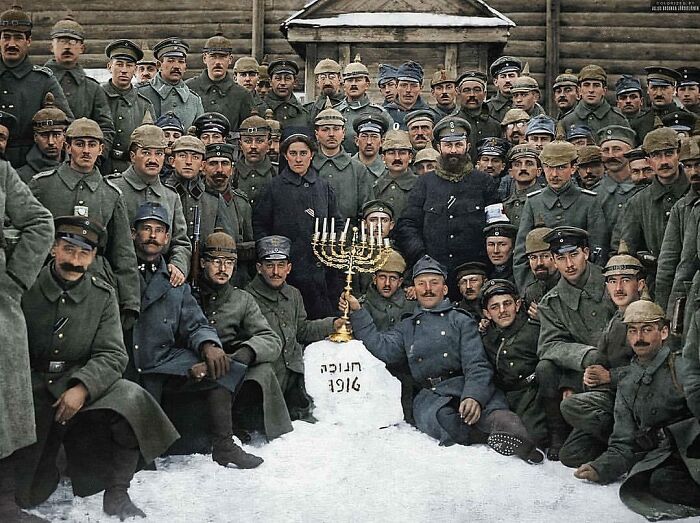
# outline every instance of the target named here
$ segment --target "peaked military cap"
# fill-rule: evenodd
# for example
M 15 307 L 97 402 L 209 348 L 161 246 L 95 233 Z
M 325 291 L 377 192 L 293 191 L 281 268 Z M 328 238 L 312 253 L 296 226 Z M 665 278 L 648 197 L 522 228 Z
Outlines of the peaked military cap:
M 298 65 L 294 61 L 282 59 L 273 61 L 268 65 L 268 73 L 271 78 L 275 74 L 290 74 L 294 76 L 298 75 L 299 71 Z
M 643 297 L 640 299 L 630 304 L 626 307 L 623 319 L 623 323 L 627 324 L 632 323 L 653 323 L 665 320 L 665 312 L 659 305 Z
M 512 239 L 514 240 L 517 237 L 518 227 L 513 224 L 509 222 L 497 222 L 487 225 L 483 230 L 484 236 L 489 237 L 500 236 Z
M 607 82 L 607 74 L 603 68 L 597 65 L 590 64 L 583 67 L 580 71 L 578 75 L 578 82 L 580 83 L 587 80 L 594 80 L 603 82 L 605 85 Z
M 597 163 L 601 163 L 602 159 L 601 148 L 595 145 L 587 145 L 579 148 L 578 153 L 577 164 L 580 166 Z
M 433 130 L 434 136 L 440 141 L 457 141 L 467 139 L 471 132 L 471 125 L 465 119 L 455 116 L 448 116 L 441 119 L 435 126 Z
M 105 49 L 105 54 L 108 59 L 119 59 L 136 63 L 143 58 L 144 54 L 140 47 L 132 41 L 127 39 L 120 39 L 110 42 Z
M 193 124 L 195 128 L 195 132 L 198 137 L 207 132 L 214 132 L 222 134 L 225 138 L 229 134 L 231 126 L 228 118 L 223 114 L 216 112 L 208 112 L 201 115 L 194 120 Z
M 291 246 L 291 240 L 285 236 L 277 235 L 270 235 L 257 240 L 256 245 L 257 256 L 258 260 L 287 260 L 290 258 Z
M 640 261 L 629 253 L 625 240 L 620 240 L 620 245 L 617 254 L 610 257 L 603 270 L 603 275 L 607 277 L 613 275 L 637 275 L 643 272 L 644 268 Z
M 682 75 L 677 70 L 662 66 L 650 66 L 644 68 L 647 74 L 647 83 L 651 86 L 675 86 L 676 83 L 682 79 Z
M 104 140 L 104 135 L 102 130 L 98 124 L 93 120 L 83 117 L 75 120 L 69 125 L 66 131 L 66 137 L 71 139 L 78 138 L 93 138 L 103 142 Z
M 170 221 L 168 212 L 166 207 L 157 202 L 145 202 L 139 206 L 135 215 L 132 225 L 135 227 L 140 222 L 148 220 L 155 220 L 160 222 L 165 225 L 168 230 L 170 227 Z
M 320 61 L 316 65 L 314 69 L 314 75 L 333 73 L 339 75 L 341 72 L 341 67 L 339 63 L 334 60 L 329 58 L 325 58 Z
M 0 125 L 5 126 L 11 133 L 18 122 L 16 117 L 10 113 L 0 110 Z
M 617 125 L 610 125 L 599 130 L 597 134 L 598 140 L 597 140 L 600 145 L 607 141 L 614 140 L 618 140 L 628 144 L 632 147 L 634 147 L 636 140 L 636 134 L 634 130 L 628 127 Z
M 349 63 L 345 68 L 343 72 L 343 79 L 346 79 L 360 77 L 365 77 L 369 78 L 369 71 L 365 65 L 361 62 L 361 58 L 359 54 L 357 54 L 353 62 Z
M 642 147 L 640 146 L 628 151 L 622 154 L 630 161 L 646 159 L 646 154 Z
M 55 106 L 53 94 L 50 92 L 46 94 L 42 108 L 33 115 L 32 120 L 32 127 L 35 132 L 45 132 L 54 130 L 63 131 L 67 128 L 70 122 L 65 113 L 59 108 Z
M 449 72 L 443 68 L 441 68 L 432 75 L 430 84 L 431 88 L 441 84 L 450 83 L 456 84 L 456 77 L 453 73 Z
M 50 34 L 51 39 L 64 37 L 76 39 L 82 42 L 85 38 L 85 33 L 84 29 L 71 15 L 67 15 L 66 17 L 56 22 L 52 28 Z
M 257 61 L 254 57 L 250 56 L 242 56 L 234 63 L 233 70 L 234 73 L 254 73 L 259 74 L 259 65 Z
M 314 124 L 316 126 L 331 125 L 335 125 L 344 126 L 346 122 L 345 118 L 340 112 L 330 107 L 319 112 L 315 119 Z
M 356 134 L 363 132 L 372 132 L 384 135 L 391 125 L 387 118 L 382 114 L 363 113 L 353 120 L 353 128 Z
M 540 153 L 539 157 L 542 164 L 552 167 L 560 166 L 574 161 L 577 157 L 577 151 L 574 145 L 565 141 L 553 141 L 545 145 Z
M 233 43 L 220 32 L 215 35 L 209 38 L 205 43 L 202 50 L 205 53 L 215 53 L 224 54 L 228 55 L 233 53 Z
M 553 229 L 543 237 L 543 240 L 548 243 L 550 251 L 556 254 L 562 254 L 574 251 L 575 249 L 588 247 L 588 235 L 587 231 L 576 227 L 566 226 L 560 226 Z
M 521 76 L 515 80 L 512 85 L 511 92 L 512 93 L 522 92 L 539 91 L 539 85 L 537 81 L 533 78 L 529 76 Z
M 64 240 L 85 249 L 92 250 L 96 248 L 101 242 L 106 232 L 105 227 L 99 222 L 90 218 L 75 215 L 73 216 L 64 216 L 56 217 L 54 221 L 55 227 L 55 238 Z
M 688 132 L 694 129 L 697 119 L 696 115 L 687 111 L 674 111 L 663 116 L 661 119 L 664 126 L 672 128 L 678 132 Z
M 480 275 L 486 277 L 487 273 L 487 267 L 485 263 L 479 262 L 467 262 L 460 265 L 455 269 L 456 279 L 458 281 L 465 276 L 472 275 Z
M 557 123 L 551 118 L 545 115 L 538 115 L 530 119 L 525 134 L 527 136 L 534 134 L 547 134 L 554 138 L 556 134 L 555 128 Z
M 524 143 L 512 146 L 512 148 L 508 151 L 507 158 L 508 162 L 513 162 L 515 159 L 523 157 L 530 157 L 535 159 L 539 161 L 539 155 L 540 151 L 531 144 Z
M 177 139 L 176 139 L 172 145 L 172 152 L 174 153 L 182 151 L 187 151 L 197 153 L 204 155 L 206 151 L 206 147 L 204 143 L 198 138 L 194 136 L 188 135 L 184 135 Z
M 489 69 L 489 72 L 492 78 L 496 78 L 498 74 L 514 71 L 521 73 L 523 66 L 522 61 L 512 56 L 504 56 L 500 57 L 492 63 Z
M 700 160 L 700 136 L 693 136 L 691 137 L 685 137 L 681 139 L 681 143 L 679 155 L 679 159 L 681 162 L 687 160 Z
M 432 147 L 425 147 L 425 148 L 417 152 L 414 159 L 413 164 L 415 165 L 422 162 L 427 161 L 438 161 L 440 158 L 440 153 Z
M 677 148 L 679 144 L 677 131 L 669 127 L 662 127 L 653 130 L 646 134 L 643 141 L 642 147 L 647 155 L 653 152 L 668 149 L 673 149 Z
M 447 280 L 447 271 L 445 267 L 437 261 L 428 255 L 424 255 L 414 264 L 412 277 L 415 279 L 418 276 L 424 274 L 438 274 Z
M 585 125 L 572 125 L 566 132 L 566 140 L 569 141 L 579 138 L 583 138 L 590 139 L 591 142 L 596 142 L 594 134 L 592 129 Z
M 170 111 L 166 113 L 161 115 L 155 122 L 156 126 L 163 130 L 169 130 L 178 131 L 182 134 L 186 133 L 185 132 L 184 125 L 178 116 L 173 112 Z
M 147 44 L 142 45 L 143 56 L 137 60 L 137 65 L 157 65 L 157 61 L 154 54 L 152 50 L 148 48 Z
M 166 57 L 178 57 L 185 58 L 189 49 L 189 45 L 183 40 L 177 37 L 169 37 L 158 42 L 153 48 L 154 56 L 159 60 Z
M 261 136 L 271 134 L 271 129 L 269 121 L 255 114 L 242 121 L 238 130 L 238 131 L 241 136 Z
M 226 158 L 233 161 L 234 155 L 234 147 L 227 143 L 211 143 L 206 146 L 205 158 L 208 159 L 214 157 L 219 157 Z
M 130 136 L 130 144 L 134 144 L 138 147 L 143 148 L 148 148 L 165 149 L 167 145 L 163 129 L 153 124 L 143 124 L 135 129 Z
M 696 85 L 700 84 L 700 68 L 692 66 L 685 66 L 678 69 L 677 70 L 681 77 L 677 84 L 679 86 L 689 86 Z
M 381 87 L 385 84 L 391 80 L 396 80 L 397 78 L 398 68 L 393 66 L 389 64 L 379 64 L 378 86 Z
M 486 74 L 478 70 L 467 70 L 460 74 L 457 80 L 457 85 L 460 86 L 467 81 L 474 81 L 480 83 L 485 88 L 487 84 L 488 79 Z
M 554 89 L 565 86 L 578 86 L 578 79 L 577 75 L 573 73 L 572 69 L 566 69 L 565 72 L 557 76 L 554 83 L 552 87 Z
M 381 151 L 384 152 L 391 150 L 407 150 L 412 151 L 413 149 L 408 132 L 396 129 L 392 129 L 386 133 L 384 140 L 381 146 Z
M 384 264 L 377 271 L 391 272 L 403 275 L 406 269 L 406 263 L 404 259 L 399 252 L 393 249 L 389 249 L 389 253 L 387 258 Z
M 25 32 L 31 33 L 33 25 L 31 18 L 22 8 L 23 7 L 15 3 L 7 10 L 0 14 L 0 31 Z
M 528 121 L 531 119 L 529 114 L 525 111 L 517 108 L 513 108 L 508 110 L 505 114 L 501 124 L 504 127 L 512 123 L 523 121 Z
M 214 258 L 219 257 L 231 259 L 237 259 L 237 250 L 236 243 L 233 237 L 226 233 L 223 228 L 218 227 L 205 239 L 204 253 L 203 253 L 206 258 Z
M 377 199 L 375 200 L 371 200 L 367 202 L 362 206 L 361 213 L 363 219 L 367 218 L 371 214 L 375 212 L 379 212 L 386 213 L 392 220 L 394 216 L 394 209 L 389 203 L 382 200 Z
M 616 96 L 630 92 L 639 92 L 641 95 L 642 91 L 641 82 L 633 76 L 629 75 L 622 75 L 617 81 L 615 85 Z
M 397 81 L 405 81 L 422 84 L 424 75 L 422 66 L 418 63 L 414 61 L 406 61 L 399 66 L 397 73 Z
M 536 227 L 527 234 L 525 242 L 525 251 L 526 255 L 538 252 L 549 251 L 550 247 L 550 243 L 543 239 L 553 230 L 547 227 Z
M 513 296 L 515 300 L 519 300 L 519 295 L 515 286 L 511 281 L 503 279 L 499 279 L 492 279 L 485 282 L 481 289 L 481 294 L 480 305 L 485 309 L 490 298 L 499 295 L 509 295 Z
M 426 109 L 418 109 L 408 112 L 405 116 L 404 122 L 407 128 L 411 126 L 415 122 L 424 121 L 429 122 L 434 126 L 434 118 L 435 114 L 432 110 Z
M 484 155 L 500 157 L 505 160 L 511 147 L 511 143 L 503 138 L 493 137 L 488 137 L 480 140 L 476 143 L 477 151 L 477 157 Z

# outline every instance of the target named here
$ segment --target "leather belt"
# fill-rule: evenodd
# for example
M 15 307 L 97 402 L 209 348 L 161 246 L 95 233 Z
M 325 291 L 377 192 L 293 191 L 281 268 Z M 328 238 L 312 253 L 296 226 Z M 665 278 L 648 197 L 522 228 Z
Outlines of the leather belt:
M 437 377 L 429 377 L 425 379 L 428 385 L 428 388 L 435 389 L 437 385 L 446 380 L 458 376 L 462 376 L 462 374 L 457 371 L 450 371 L 445 375 Z
M 69 361 L 47 360 L 31 360 L 31 368 L 37 372 L 56 374 L 62 373 L 76 366 L 84 365 L 84 361 Z

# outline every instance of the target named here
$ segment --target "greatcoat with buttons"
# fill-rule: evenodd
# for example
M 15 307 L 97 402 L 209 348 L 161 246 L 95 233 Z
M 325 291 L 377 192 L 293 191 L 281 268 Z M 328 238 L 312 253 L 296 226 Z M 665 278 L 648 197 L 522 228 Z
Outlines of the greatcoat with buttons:
M 436 418 L 437 411 L 454 399 L 461 401 L 470 397 L 480 404 L 483 416 L 500 409 L 507 409 L 505 398 L 493 383 L 493 369 L 486 356 L 476 323 L 468 314 L 453 307 L 447 299 L 432 309 L 416 308 L 413 314 L 388 331 L 379 332 L 367 310 L 363 308 L 350 314 L 354 336 L 364 342 L 367 349 L 374 355 L 386 363 L 391 364 L 407 361 L 412 377 L 422 388 L 415 398 L 413 405 L 416 426 L 422 431 L 439 440 L 443 445 L 453 442 Z
M 409 168 L 394 178 L 387 169 L 375 182 L 372 187 L 374 199 L 379 199 L 390 204 L 394 211 L 394 221 L 397 221 L 401 216 L 408 201 L 408 197 L 419 177 Z
M 138 87 L 139 93 L 149 99 L 153 105 L 157 118 L 169 112 L 173 112 L 181 121 L 185 130 L 189 128 L 197 117 L 201 116 L 204 112 L 201 98 L 192 90 L 188 86 L 185 82 L 181 80 L 175 85 L 169 83 L 164 80 L 159 72 L 149 83 Z
M 187 80 L 185 84 L 200 97 L 205 112 L 217 112 L 227 117 L 230 123 L 232 132 L 239 128 L 241 122 L 249 116 L 254 103 L 250 92 L 235 82 L 231 74 L 227 73 L 222 80 L 214 81 L 210 79 L 205 69 L 199 76 Z
M 246 195 L 250 203 L 251 207 L 255 205 L 272 178 L 277 175 L 277 167 L 273 165 L 269 158 L 267 156 L 256 165 L 250 165 L 242 158 L 235 166 L 237 181 L 237 188 Z

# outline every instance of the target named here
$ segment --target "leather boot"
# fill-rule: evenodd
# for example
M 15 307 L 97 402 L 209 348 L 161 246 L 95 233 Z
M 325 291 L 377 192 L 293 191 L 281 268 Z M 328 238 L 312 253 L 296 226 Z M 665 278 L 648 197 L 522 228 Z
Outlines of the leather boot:
M 140 452 L 138 446 L 138 441 L 128 422 L 118 415 L 111 425 L 112 437 L 112 458 L 107 483 L 107 487 L 103 496 L 103 510 L 106 514 L 116 516 L 123 522 L 126 518 L 139 517 L 146 517 L 146 514 L 133 503 L 129 496 L 128 491 L 129 486 L 137 467 Z
M 0 521 L 11 523 L 33 523 L 48 522 L 46 519 L 23 512 L 16 503 L 15 498 L 14 475 L 13 456 L 0 460 Z
M 550 439 L 550 443 L 547 452 L 547 459 L 551 461 L 559 461 L 559 453 L 563 445 L 571 430 L 571 429 L 562 416 L 560 409 L 560 398 L 543 398 L 543 406 L 545 411 L 547 428 Z
M 221 386 L 210 391 L 207 398 L 209 412 L 210 428 L 213 443 L 212 460 L 222 466 L 233 464 L 243 469 L 254 468 L 262 463 L 263 459 L 246 452 L 232 441 L 233 430 L 232 425 L 232 397 L 231 392 Z
M 525 441 L 517 435 L 503 432 L 493 432 L 488 437 L 487 444 L 497 452 L 506 456 L 516 455 L 530 464 L 541 464 L 544 460 L 544 453 L 533 444 Z

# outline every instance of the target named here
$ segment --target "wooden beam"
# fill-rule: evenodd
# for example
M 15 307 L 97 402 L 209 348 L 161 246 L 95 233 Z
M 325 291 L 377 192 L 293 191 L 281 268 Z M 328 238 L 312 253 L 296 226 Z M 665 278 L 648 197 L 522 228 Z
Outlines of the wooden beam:
M 457 69 L 459 64 L 458 55 L 458 44 L 446 44 L 445 49 L 445 59 L 444 66 L 447 73 L 452 75 L 456 77 L 458 73 Z
M 545 93 L 547 110 L 548 114 L 557 114 L 557 108 L 550 89 L 559 73 L 559 30 L 560 0 L 547 0 L 546 23 L 545 75 L 545 84 L 541 91 Z
M 252 5 L 252 56 L 260 62 L 264 55 L 265 12 L 265 0 L 253 0 Z
M 462 28 L 363 28 L 335 27 L 322 28 L 316 27 L 297 27 L 289 27 L 288 38 L 289 42 L 340 42 L 363 43 L 384 43 L 392 41 L 396 43 L 434 43 L 438 44 L 453 43 L 507 43 L 509 33 L 508 28 L 470 28 L 466 31 Z
M 317 62 L 317 56 L 318 52 L 317 48 L 317 44 L 311 43 L 306 44 L 305 69 L 305 77 L 304 75 L 305 83 L 305 101 L 314 101 L 316 97 L 315 89 L 316 91 L 316 84 L 314 72 L 313 72 Z

